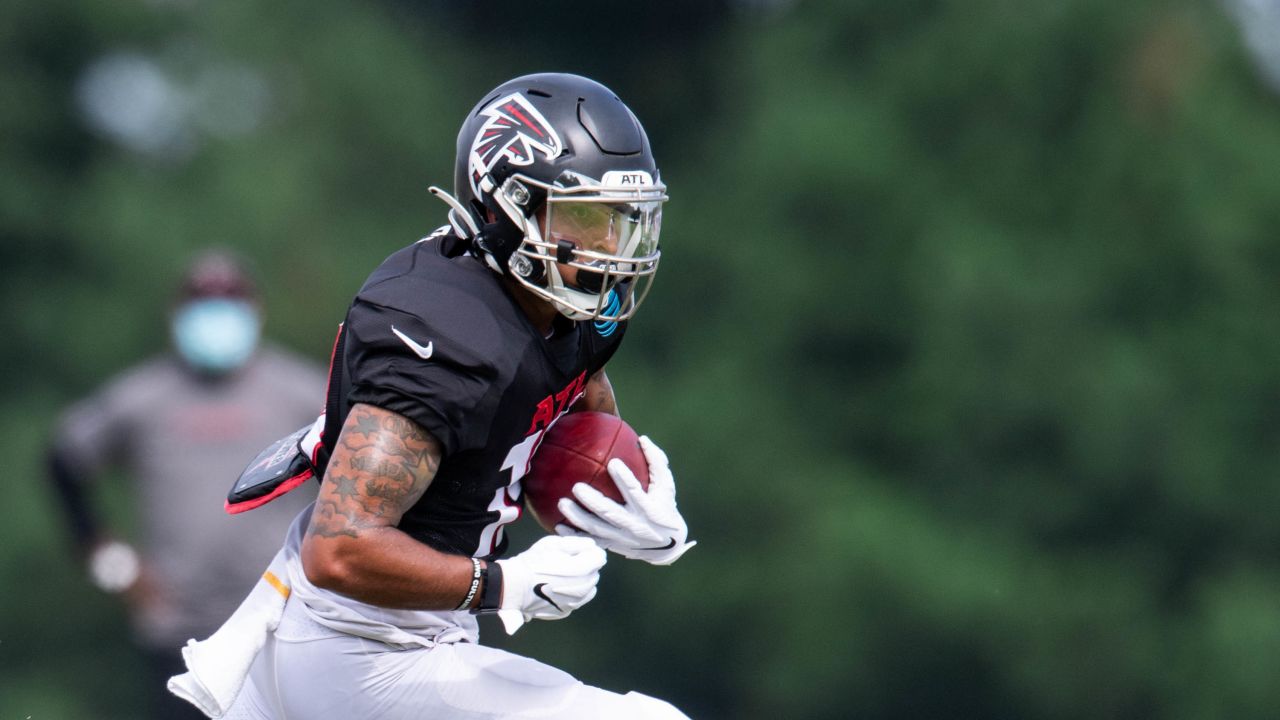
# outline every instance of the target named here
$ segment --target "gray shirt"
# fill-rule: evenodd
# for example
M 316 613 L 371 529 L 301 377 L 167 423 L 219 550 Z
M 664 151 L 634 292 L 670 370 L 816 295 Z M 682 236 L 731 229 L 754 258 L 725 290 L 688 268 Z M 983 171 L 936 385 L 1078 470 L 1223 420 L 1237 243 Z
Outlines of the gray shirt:
M 121 467 L 133 483 L 138 549 L 160 592 L 154 600 L 134 609 L 134 621 L 142 642 L 157 647 L 177 647 L 190 638 L 203 638 L 217 628 L 236 608 L 281 545 L 290 521 L 317 493 L 311 483 L 251 512 L 233 516 L 222 510 L 226 494 L 249 461 L 268 444 L 310 422 L 324 409 L 325 376 L 320 368 L 275 348 L 264 347 L 237 373 L 217 381 L 201 380 L 173 357 L 161 357 L 134 368 L 66 411 L 56 441 L 82 477 L 96 477 L 108 466 Z

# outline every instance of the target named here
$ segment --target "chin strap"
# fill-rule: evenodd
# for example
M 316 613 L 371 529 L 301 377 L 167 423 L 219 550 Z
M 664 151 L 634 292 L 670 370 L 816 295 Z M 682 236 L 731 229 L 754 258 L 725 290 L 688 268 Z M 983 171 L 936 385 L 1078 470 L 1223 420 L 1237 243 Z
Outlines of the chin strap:
M 430 186 L 429 191 L 451 207 L 448 218 L 451 227 L 458 236 L 471 241 L 472 252 L 483 260 L 494 271 L 500 274 L 507 274 L 513 271 L 505 266 L 511 258 L 522 237 L 518 228 L 511 222 L 502 218 L 495 222 L 478 226 L 474 218 L 456 198 L 437 186 Z
M 451 208 L 448 217 L 449 223 L 460 237 L 472 239 L 480 234 L 480 228 L 476 225 L 475 221 L 459 201 L 444 190 L 436 186 L 429 186 L 429 191 L 444 202 Z

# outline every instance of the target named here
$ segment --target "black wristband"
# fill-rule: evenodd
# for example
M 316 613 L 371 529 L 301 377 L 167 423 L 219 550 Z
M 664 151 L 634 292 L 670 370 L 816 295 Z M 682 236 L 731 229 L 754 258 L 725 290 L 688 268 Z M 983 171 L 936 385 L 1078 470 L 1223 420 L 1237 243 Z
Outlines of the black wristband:
M 503 587 L 503 580 L 502 569 L 499 563 L 495 561 L 488 561 L 482 570 L 483 586 L 479 604 L 472 612 L 476 614 L 492 614 L 498 611 L 501 603 Z

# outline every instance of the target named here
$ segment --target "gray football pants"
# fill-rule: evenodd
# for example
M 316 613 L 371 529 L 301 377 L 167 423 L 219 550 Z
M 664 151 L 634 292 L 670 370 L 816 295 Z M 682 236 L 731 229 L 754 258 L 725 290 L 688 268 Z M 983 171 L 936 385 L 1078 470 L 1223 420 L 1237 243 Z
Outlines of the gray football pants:
M 442 644 L 432 648 L 401 649 L 354 635 L 331 635 L 304 639 L 272 637 L 259 655 L 240 695 L 225 717 L 229 720 L 493 720 L 504 718 L 573 720 L 616 719 L 689 720 L 686 716 L 667 703 L 639 693 L 617 694 L 581 683 L 567 673 L 537 661 L 497 649 L 469 643 Z

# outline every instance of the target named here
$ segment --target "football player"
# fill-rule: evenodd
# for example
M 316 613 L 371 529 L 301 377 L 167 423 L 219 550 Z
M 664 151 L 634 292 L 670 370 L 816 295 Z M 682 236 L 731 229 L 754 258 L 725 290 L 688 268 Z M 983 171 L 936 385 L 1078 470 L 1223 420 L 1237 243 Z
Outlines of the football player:
M 666 455 L 647 438 L 642 441 L 651 480 L 645 493 L 624 465 L 614 463 L 610 473 L 631 502 L 616 503 L 582 483 L 560 508 L 581 531 L 564 526 L 509 559 L 503 527 L 520 516 L 522 476 L 541 433 L 562 413 L 584 410 L 618 413 L 605 370 L 652 281 L 659 262 L 658 236 L 666 193 L 641 123 L 612 91 L 592 80 L 569 74 L 537 74 L 510 80 L 487 94 L 468 116 L 459 133 L 453 194 L 431 189 L 450 206 L 448 226 L 390 256 L 367 280 L 348 311 L 335 346 L 327 407 L 314 460 L 323 478 L 313 512 L 296 522 L 287 541 L 289 597 L 279 625 L 258 657 L 229 717 L 282 718 L 684 718 L 672 705 L 635 692 L 620 694 L 589 686 L 543 663 L 478 645 L 477 613 L 496 613 L 509 633 L 531 619 L 561 619 L 593 598 L 607 551 L 659 565 L 674 562 L 693 545 L 678 509 Z

